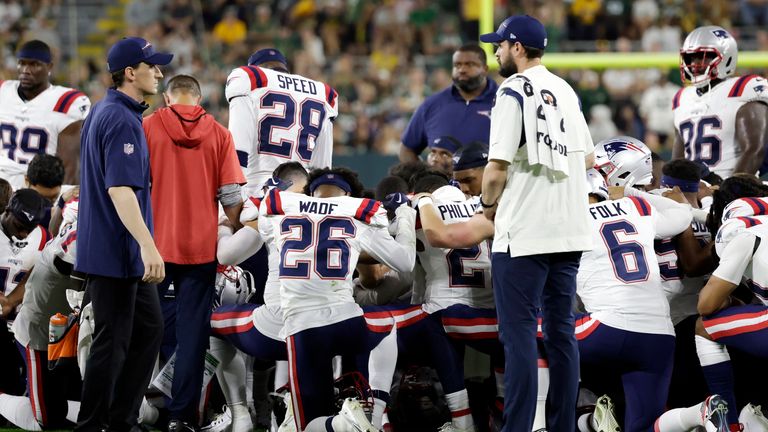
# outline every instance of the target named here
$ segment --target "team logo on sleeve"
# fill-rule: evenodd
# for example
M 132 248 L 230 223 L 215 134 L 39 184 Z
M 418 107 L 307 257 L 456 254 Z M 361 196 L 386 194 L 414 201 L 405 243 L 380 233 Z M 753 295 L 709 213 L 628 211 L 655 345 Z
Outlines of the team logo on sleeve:
M 130 155 L 134 153 L 134 144 L 130 143 L 125 143 L 123 148 L 124 152 L 126 155 Z
M 754 87 L 754 91 L 759 94 L 762 94 L 765 90 L 765 86 L 763 85 L 758 85 Z

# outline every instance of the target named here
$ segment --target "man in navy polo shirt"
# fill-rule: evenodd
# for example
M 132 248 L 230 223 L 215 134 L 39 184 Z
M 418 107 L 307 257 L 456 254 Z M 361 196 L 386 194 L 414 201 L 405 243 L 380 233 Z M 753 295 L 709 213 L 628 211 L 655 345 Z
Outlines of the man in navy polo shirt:
M 75 270 L 87 274 L 86 289 L 90 295 L 94 314 L 94 337 L 83 380 L 82 402 L 76 431 L 125 431 L 136 430 L 139 406 L 149 382 L 162 337 L 163 321 L 156 286 L 165 276 L 163 260 L 152 238 L 149 155 L 142 124 L 142 113 L 149 106 L 143 101 L 146 96 L 156 94 L 159 80 L 163 76 L 157 65 L 169 64 L 174 55 L 156 52 L 150 43 L 141 38 L 131 37 L 120 40 L 110 48 L 107 60 L 114 86 L 109 89 L 105 98 L 93 107 L 83 126 L 81 138 L 81 185 Z
M 479 46 L 471 44 L 460 47 L 453 55 L 453 67 L 452 71 L 453 85 L 427 98 L 415 112 L 403 134 L 399 157 L 401 162 L 417 160 L 421 152 L 442 136 L 451 136 L 463 144 L 475 141 L 488 142 L 490 130 L 490 114 L 498 84 L 487 76 L 488 69 L 486 54 Z

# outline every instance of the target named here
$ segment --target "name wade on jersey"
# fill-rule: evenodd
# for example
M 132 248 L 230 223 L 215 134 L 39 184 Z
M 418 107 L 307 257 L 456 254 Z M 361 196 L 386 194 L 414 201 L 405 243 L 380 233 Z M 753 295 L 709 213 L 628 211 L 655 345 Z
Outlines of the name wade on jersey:
M 612 202 L 594 206 L 589 209 L 590 213 L 595 221 L 599 218 L 607 218 L 614 217 L 622 215 L 627 215 L 627 212 L 621 208 L 621 202 Z
M 316 84 L 314 82 L 292 76 L 277 74 L 277 78 L 280 88 L 313 95 L 318 95 Z
M 339 205 L 335 203 L 319 202 L 310 201 L 312 202 L 299 201 L 299 208 L 301 213 L 309 213 L 325 215 L 332 214 L 335 208 Z

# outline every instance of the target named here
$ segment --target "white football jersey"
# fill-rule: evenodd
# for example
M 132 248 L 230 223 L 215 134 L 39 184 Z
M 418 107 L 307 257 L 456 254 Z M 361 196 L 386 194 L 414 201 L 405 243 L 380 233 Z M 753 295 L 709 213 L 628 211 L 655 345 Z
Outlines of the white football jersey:
M 593 224 L 594 249 L 583 253 L 577 277 L 577 292 L 587 310 L 595 318 L 609 326 L 624 330 L 645 333 L 675 335 L 669 313 L 669 306 L 662 289 L 658 263 L 654 250 L 657 210 L 644 198 L 628 197 L 617 200 L 611 200 L 590 204 L 589 211 Z
M 742 153 L 735 141 L 736 124 L 735 120 L 738 109 L 746 103 L 758 100 L 768 102 L 768 81 L 756 75 L 748 75 L 740 77 L 731 77 L 717 84 L 701 96 L 693 85 L 680 89 L 673 99 L 673 112 L 674 124 L 684 144 L 686 159 L 704 162 L 711 170 L 724 178 L 731 176 Z
M 726 220 L 717 232 L 715 248 L 720 258 L 720 262 L 713 275 L 738 285 L 744 278 L 757 299 L 764 305 L 768 306 L 768 216 L 757 216 L 749 217 L 737 216 Z
M 418 252 L 419 260 L 425 272 L 426 288 L 424 303 L 424 310 L 431 314 L 456 304 L 461 304 L 477 308 L 495 308 L 491 278 L 490 244 L 488 240 L 472 248 L 460 249 L 439 248 L 430 246 L 422 230 L 417 230 L 417 237 L 424 245 L 424 251 Z M 446 224 L 452 224 L 468 220 L 474 215 L 477 207 L 477 200 L 473 199 L 463 201 L 435 200 L 434 205 L 437 212 Z
M 77 90 L 52 84 L 32 100 L 24 101 L 18 94 L 19 81 L 15 80 L 0 81 L 0 139 L 2 146 L 0 153 L 0 173 L 5 179 L 9 175 L 24 175 L 26 171 L 26 164 L 37 154 L 45 153 L 56 156 L 58 136 L 65 128 L 75 121 L 84 120 L 90 110 L 91 102 L 85 94 Z M 15 187 L 23 187 L 23 176 L 22 185 L 11 184 Z
M 274 232 L 272 224 L 266 223 L 263 224 L 259 223 L 259 234 L 260 234 L 268 253 L 268 274 L 266 282 L 264 294 L 264 304 L 275 309 L 279 309 L 280 305 L 280 288 L 279 273 L 280 257 L 275 240 Z M 245 218 L 249 220 L 257 219 L 262 199 L 254 197 L 249 197 L 249 199 L 245 200 L 241 214 L 241 221 Z
M 265 238 L 272 235 L 279 259 L 278 272 L 280 284 L 280 300 L 285 322 L 285 335 L 292 335 L 302 330 L 331 324 L 362 315 L 362 309 L 354 302 L 352 277 L 360 254 L 363 250 L 380 262 L 398 271 L 411 271 L 415 260 L 415 236 L 401 244 L 389 234 L 386 212 L 376 200 L 339 197 L 323 199 L 272 189 L 261 203 L 259 219 L 259 230 Z M 406 228 L 413 232 L 413 220 Z
M 675 325 L 689 316 L 698 315 L 697 306 L 699 293 L 709 276 L 688 277 L 684 275 L 678 265 L 677 243 L 671 238 L 656 240 L 654 246 L 660 269 L 660 274 L 664 291 L 669 302 L 672 321 Z M 692 221 L 691 226 L 695 237 L 702 245 L 707 243 L 712 239 L 709 231 L 704 223 Z
M 329 85 L 297 75 L 289 74 L 255 66 L 243 66 L 233 70 L 227 78 L 225 93 L 230 105 L 229 129 L 232 134 L 240 162 L 247 180 L 246 193 L 250 195 L 261 195 L 258 191 L 277 166 L 285 162 L 298 161 L 306 168 L 310 167 L 319 168 L 330 167 L 333 143 L 332 121 L 338 114 L 338 94 Z
M 3 294 L 7 295 L 15 289 L 18 284 L 35 264 L 39 258 L 41 252 L 49 239 L 47 231 L 39 227 L 31 232 L 23 241 L 15 242 L 8 238 L 4 231 L 0 229 L 0 283 L 2 283 Z

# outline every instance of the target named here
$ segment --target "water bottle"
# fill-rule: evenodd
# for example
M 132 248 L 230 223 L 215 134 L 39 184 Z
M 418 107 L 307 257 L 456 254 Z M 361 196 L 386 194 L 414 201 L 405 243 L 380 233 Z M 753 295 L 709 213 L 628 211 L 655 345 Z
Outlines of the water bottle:
M 49 343 L 55 342 L 61 339 L 65 332 L 67 327 L 68 320 L 67 316 L 60 313 L 56 313 L 55 315 L 51 316 L 49 324 Z

